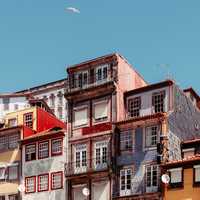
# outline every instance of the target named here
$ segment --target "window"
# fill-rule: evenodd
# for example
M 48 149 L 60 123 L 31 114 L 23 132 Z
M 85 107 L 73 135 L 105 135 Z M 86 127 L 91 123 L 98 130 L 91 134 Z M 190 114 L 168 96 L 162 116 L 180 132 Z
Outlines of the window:
M 136 97 L 128 100 L 128 117 L 138 117 L 140 116 L 141 102 L 141 97 Z
M 0 139 L 0 150 L 8 149 L 8 137 L 6 136 L 1 136 Z
M 75 173 L 79 173 L 84 172 L 87 170 L 87 148 L 86 144 L 79 144 L 75 146 Z
M 51 94 L 49 98 L 50 103 L 49 101 L 50 104 L 50 107 L 53 109 L 55 106 L 55 95 L 53 94 Z
M 17 148 L 18 146 L 19 137 L 19 133 L 17 133 L 15 134 L 9 135 L 9 149 Z
M 86 107 L 84 108 L 74 110 L 74 123 L 75 127 L 84 126 L 82 125 L 87 125 L 88 121 L 88 110 Z
M 33 113 L 28 113 L 24 114 L 24 125 L 32 129 L 33 127 Z
M 9 98 L 3 98 L 3 104 L 4 108 L 3 106 L 4 111 L 5 111 L 9 110 L 9 106 L 10 100 Z
M 133 148 L 133 137 L 132 130 L 127 130 L 129 131 L 124 131 L 120 133 L 120 150 L 123 151 L 132 150 Z
M 146 167 L 146 192 L 157 192 L 158 188 L 158 166 L 156 165 L 150 165 Z
M 147 127 L 146 130 L 145 143 L 145 147 L 147 148 L 151 147 L 155 147 L 157 146 L 158 138 L 159 134 L 158 136 L 158 126 L 150 126 L 152 127 Z
M 15 195 L 11 195 L 7 196 L 9 197 L 9 200 L 18 200 L 18 195 L 16 194 Z M 1 200 L 1 199 L 0 198 L 0 200 Z
M 53 190 L 57 189 L 61 189 L 63 186 L 63 173 L 61 172 L 55 172 L 57 173 L 52 173 L 51 176 L 51 189 Z
M 18 175 L 19 171 L 18 164 L 17 165 L 11 166 L 8 167 L 8 179 L 11 180 L 17 180 L 18 179 Z
M 127 169 L 120 170 L 120 196 L 124 196 L 132 194 L 131 193 L 131 182 L 132 170 L 131 168 L 127 168 Z
M 25 150 L 26 156 L 25 157 L 26 161 L 29 161 L 37 159 L 36 158 L 36 145 L 34 144 L 30 145 L 27 145 Z
M 170 174 L 170 185 L 173 187 L 178 187 L 182 186 L 182 168 L 173 168 L 175 169 L 171 169 L 169 170 Z
M 0 196 L 0 200 L 5 200 L 5 196 Z
M 6 169 L 3 167 L 1 167 L 0 170 L 0 180 L 4 180 L 5 179 L 5 175 Z
M 103 80 L 106 80 L 108 76 L 108 65 L 104 65 L 99 67 L 96 69 L 96 78 L 97 82 L 99 82 Z
M 62 92 L 59 92 L 57 96 L 58 96 L 58 106 L 61 107 L 62 107 L 63 103 L 63 96 Z
M 94 115 L 95 121 L 102 121 L 107 120 L 108 116 L 108 102 L 106 101 L 107 102 L 103 101 L 105 102 L 99 102 L 94 104 Z
M 47 141 L 45 142 L 43 142 L 39 143 L 38 148 L 38 158 L 41 159 L 49 157 L 49 142 Z
M 99 169 L 107 167 L 108 161 L 108 141 L 103 141 L 99 142 L 96 142 L 95 145 L 95 169 Z
M 194 168 L 194 183 L 200 184 L 200 165 L 195 165 Z
M 36 177 L 34 176 L 32 177 L 26 177 L 25 180 L 25 193 L 32 193 L 36 192 Z
M 57 155 L 61 155 L 62 153 L 62 139 L 53 139 L 51 142 L 51 152 L 52 156 Z
M 43 174 L 45 175 L 39 175 L 38 178 L 38 192 L 44 191 L 48 191 L 49 189 L 49 175 L 47 174 Z
M 183 157 L 186 158 L 193 156 L 194 156 L 195 152 L 195 149 L 193 148 L 187 148 L 189 149 L 184 149 L 182 150 L 183 154 Z
M 152 100 L 152 104 L 154 108 L 154 112 L 157 113 L 161 112 L 165 112 L 165 91 L 163 91 L 159 92 L 153 93 Z
M 15 118 L 11 118 L 13 119 L 9 119 L 8 122 L 8 126 L 11 127 L 17 126 L 17 119 Z
M 14 104 L 14 110 L 18 110 L 19 106 L 18 104 Z

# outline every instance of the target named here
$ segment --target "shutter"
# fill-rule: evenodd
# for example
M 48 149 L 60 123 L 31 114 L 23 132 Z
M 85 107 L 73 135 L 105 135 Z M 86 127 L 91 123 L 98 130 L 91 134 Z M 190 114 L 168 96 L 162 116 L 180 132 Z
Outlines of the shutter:
M 78 126 L 87 124 L 88 119 L 87 118 L 87 108 L 79 110 L 78 110 L 74 112 L 74 116 L 75 114 L 74 118 L 75 122 L 75 126 Z
M 109 195 L 110 191 L 109 190 L 109 186 L 108 182 L 100 182 L 96 183 L 93 183 L 92 186 L 92 199 L 95 200 L 107 200 L 109 199 Z
M 200 166 L 198 165 L 199 166 L 194 166 L 195 170 L 195 182 L 200 182 Z
M 107 102 L 105 103 L 99 103 L 95 105 L 95 118 L 96 120 L 104 118 L 107 118 L 108 114 L 108 106 Z
M 182 170 L 181 169 L 177 170 L 171 171 L 171 183 L 178 183 L 182 182 Z

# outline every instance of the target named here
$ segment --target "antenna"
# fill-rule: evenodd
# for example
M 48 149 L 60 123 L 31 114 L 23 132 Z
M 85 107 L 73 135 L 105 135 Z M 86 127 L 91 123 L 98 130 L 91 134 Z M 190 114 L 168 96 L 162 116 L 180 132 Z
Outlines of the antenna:
M 163 70 L 165 75 L 166 79 L 173 79 L 172 73 L 170 71 L 170 64 L 157 64 L 157 68 L 158 67 Z

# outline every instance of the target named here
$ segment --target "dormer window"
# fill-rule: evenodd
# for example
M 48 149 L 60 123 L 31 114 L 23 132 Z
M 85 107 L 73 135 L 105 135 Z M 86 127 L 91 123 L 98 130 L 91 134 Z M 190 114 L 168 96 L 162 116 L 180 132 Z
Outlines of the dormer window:
M 99 67 L 96 69 L 96 78 L 97 82 L 102 81 L 106 79 L 107 79 L 108 73 L 108 65 L 103 65 Z
M 141 102 L 141 97 L 134 97 L 136 98 L 132 98 L 128 100 L 128 117 L 138 117 L 140 116 Z
M 157 92 L 153 93 L 152 98 L 152 105 L 154 109 L 154 113 L 165 112 L 165 91 L 159 91 L 161 92 Z

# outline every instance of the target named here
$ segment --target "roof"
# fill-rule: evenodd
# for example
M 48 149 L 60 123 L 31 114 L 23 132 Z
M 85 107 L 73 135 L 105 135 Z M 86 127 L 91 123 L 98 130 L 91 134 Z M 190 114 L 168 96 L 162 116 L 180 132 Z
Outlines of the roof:
M 21 144 L 24 144 L 30 142 L 36 141 L 40 139 L 43 139 L 48 138 L 46 139 L 52 138 L 50 137 L 55 135 L 55 134 L 59 136 L 62 136 L 60 135 L 64 136 L 65 129 L 63 129 L 59 127 L 55 127 L 50 129 L 49 129 L 35 134 L 23 139 L 23 140 L 20 141 Z
M 124 97 L 131 95 L 133 95 L 144 92 L 149 91 L 155 89 L 161 88 L 163 87 L 170 86 L 175 83 L 173 82 L 175 81 L 170 80 L 166 80 L 166 81 L 161 82 L 149 85 L 142 87 L 132 90 L 128 91 L 124 93 Z
M 164 168 L 170 168 L 182 166 L 190 164 L 193 164 L 200 163 L 200 154 L 196 154 L 195 156 L 191 156 L 180 160 L 171 161 L 165 164 L 160 165 Z
M 157 113 L 149 115 L 139 117 L 133 118 L 128 119 L 116 122 L 115 124 L 118 125 L 124 124 L 128 123 L 135 122 L 143 120 L 143 121 L 146 120 L 152 119 L 161 118 L 166 116 L 166 113 Z
M 46 87 L 57 84 L 61 84 L 62 86 L 63 82 L 64 82 L 68 79 L 65 78 L 63 79 L 58 80 L 51 82 L 49 82 L 44 84 L 29 88 L 30 89 L 20 90 L 22 91 L 18 91 L 14 94 L 18 94 L 21 93 L 19 94 L 23 93 L 21 94 L 26 93 L 30 93 L 34 90 L 41 89 L 44 87 Z
M 10 130 L 20 129 L 24 126 L 22 125 L 17 125 L 19 126 L 8 127 L 0 128 L 0 132 L 2 132 Z
M 20 94 L 16 93 L 5 93 L 3 94 L 4 93 L 0 94 L 0 98 L 4 98 L 8 97 L 6 98 L 17 97 L 27 97 L 30 95 L 26 94 L 18 93 Z
M 195 90 L 191 87 L 183 90 L 185 92 L 191 92 L 194 97 L 199 101 L 200 99 L 200 97 Z

